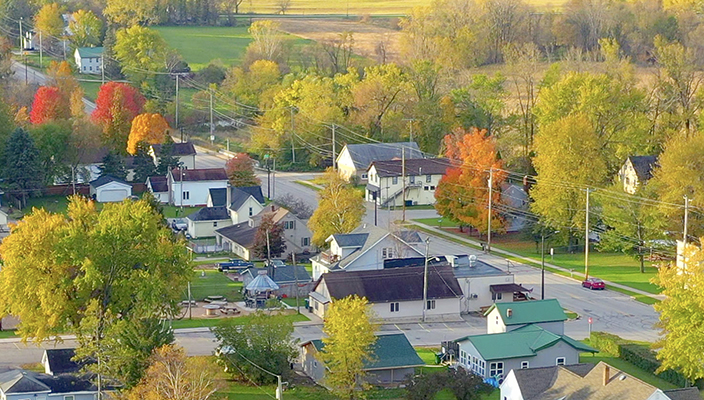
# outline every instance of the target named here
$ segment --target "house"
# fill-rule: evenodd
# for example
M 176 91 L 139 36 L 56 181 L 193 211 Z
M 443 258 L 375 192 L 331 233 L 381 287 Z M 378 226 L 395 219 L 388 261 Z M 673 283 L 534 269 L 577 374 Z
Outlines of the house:
M 304 266 L 300 265 L 295 266 L 291 265 L 286 265 L 282 266 L 271 266 L 266 268 L 267 276 L 280 287 L 277 291 L 279 296 L 296 297 L 296 290 L 298 290 L 298 296 L 302 299 L 307 298 L 308 294 L 312 289 L 314 284 L 309 273 Z M 240 273 L 244 288 L 257 277 L 260 271 L 264 271 L 266 269 L 248 268 Z M 304 304 L 301 299 L 301 306 Z
M 226 188 L 213 188 L 209 190 L 208 206 L 224 206 L 228 205 L 228 194 Z M 262 192 L 261 186 L 236 187 L 228 186 L 230 191 L 229 203 L 231 203 L 232 199 L 236 197 L 232 194 L 237 191 L 243 191 L 253 196 L 260 204 L 265 205 L 265 199 Z
M 169 204 L 176 206 L 184 206 L 188 207 L 197 206 L 204 206 L 208 203 L 209 191 L 212 188 L 226 188 L 228 185 L 228 178 L 224 168 L 215 168 L 211 169 L 174 169 L 168 172 L 167 179 L 170 191 Z
M 657 165 L 657 156 L 629 156 L 624 163 L 619 172 L 619 179 L 623 185 L 623 190 L 630 194 L 635 194 L 639 186 L 644 185 L 652 176 L 652 171 Z
M 0 210 L 0 228 L 5 229 L 7 229 L 8 221 L 8 217 L 9 217 L 6 211 L 1 209 Z
M 281 224 L 284 229 L 283 235 L 286 246 L 285 250 L 281 257 L 286 258 L 292 253 L 300 253 L 309 252 L 313 250 L 311 241 L 312 233 L 307 225 L 308 220 L 299 219 L 297 215 L 285 208 L 273 204 L 252 217 L 253 222 L 253 226 L 257 227 L 261 225 L 262 220 L 267 217 L 271 217 L 274 224 Z
M 186 217 L 188 235 L 193 239 L 207 237 L 214 237 L 217 229 L 233 225 L 230 216 L 226 207 L 205 207 L 191 214 Z
M 380 270 L 370 270 L 331 272 L 322 275 L 309 295 L 309 303 L 316 315 L 323 318 L 330 304 L 339 299 L 352 295 L 366 297 L 376 315 L 383 319 L 418 321 L 422 319 L 424 307 L 424 267 L 406 267 Z M 462 295 L 460 286 L 453 274 L 451 267 L 446 265 L 428 266 L 426 318 L 433 320 L 460 320 L 459 299 Z
M 54 376 L 47 374 L 23 370 L 11 370 L 0 374 L 0 399 L 7 400 L 22 400 L 26 399 L 49 400 L 53 399 L 58 400 L 94 400 L 97 395 L 97 388 L 89 379 L 82 377 L 78 377 L 71 374 L 62 374 Z
M 228 212 L 234 225 L 247 221 L 262 211 L 265 201 L 260 186 L 242 187 L 234 187 L 228 186 L 224 188 L 210 188 L 207 203 L 209 207 L 220 206 L 227 206 Z
M 223 251 L 228 251 L 234 253 L 241 258 L 248 261 L 253 260 L 253 255 L 251 252 L 251 248 L 254 243 L 255 234 L 258 228 L 251 226 L 249 221 L 248 221 L 215 230 L 216 244 L 223 247 Z
M 104 175 L 95 180 L 90 182 L 90 197 L 100 203 L 109 202 L 120 202 L 132 195 L 132 186 L 126 182 L 122 180 L 108 175 Z
M 525 215 L 529 215 L 530 207 L 530 200 L 523 186 L 513 183 L 505 183 L 501 185 L 501 197 L 502 203 L 506 205 L 515 211 L 505 216 L 506 220 L 506 232 L 518 232 L 523 231 L 526 225 L 526 219 Z
M 555 365 L 537 368 L 513 369 L 500 386 L 500 398 L 504 400 L 543 400 L 547 399 L 592 400 L 699 400 L 701 397 L 697 388 L 691 388 L 667 390 L 661 390 L 602 362 L 594 364 Z
M 469 255 L 467 263 L 454 263 L 453 272 L 462 290 L 463 296 L 461 300 L 461 312 L 479 311 L 496 303 L 505 303 L 512 304 L 512 302 L 526 300 L 526 294 L 531 291 L 514 282 L 514 275 L 479 260 Z
M 487 333 L 490 334 L 507 332 L 530 325 L 536 325 L 550 332 L 560 335 L 564 335 L 564 322 L 567 318 L 560 304 L 557 299 L 548 299 L 544 300 L 539 300 L 510 303 L 495 303 L 484 314 L 487 319 Z
M 425 365 L 403 333 L 377 335 L 377 340 L 371 350 L 371 360 L 365 362 L 363 369 L 366 373 L 366 379 L 369 384 L 380 385 L 398 384 L 404 382 L 409 375 L 414 375 L 416 368 Z M 326 369 L 325 365 L 320 359 L 319 353 L 325 348 L 322 340 L 311 340 L 301 344 L 301 362 L 304 373 L 320 384 L 324 384 Z
M 83 365 L 80 363 L 73 360 L 75 356 L 75 349 L 71 348 L 66 349 L 46 349 L 43 354 L 41 363 L 44 368 L 46 374 L 50 375 L 54 375 L 70 373 L 78 373 Z
M 456 340 L 459 347 L 459 365 L 485 378 L 496 378 L 500 383 L 509 371 L 516 369 L 557 365 L 569 365 L 579 363 L 579 354 L 585 352 L 597 353 L 598 351 L 565 335 L 553 333 L 536 324 L 531 324 L 508 332 L 473 335 Z
M 364 224 L 348 234 L 334 234 L 327 238 L 326 242 L 331 244 L 329 249 L 312 258 L 313 279 L 317 280 L 322 274 L 333 271 L 347 270 L 349 271 L 383 269 L 383 261 L 387 259 L 415 257 L 425 255 L 416 248 L 422 241 L 418 233 L 411 231 L 403 231 L 395 233 L 373 226 Z
M 336 159 L 337 168 L 340 175 L 345 179 L 349 181 L 358 181 L 361 183 L 367 183 L 367 171 L 371 163 L 375 161 L 383 161 L 397 159 L 401 159 L 404 151 L 406 159 L 418 159 L 424 157 L 416 142 L 402 142 L 400 143 L 382 143 L 360 144 L 346 144 Z
M 147 178 L 146 184 L 148 192 L 152 193 L 156 200 L 157 200 L 162 204 L 166 204 L 169 202 L 169 198 L 168 181 L 166 176 L 152 176 Z
M 404 172 L 403 161 L 397 159 L 382 161 L 373 161 L 368 169 L 368 182 L 366 188 L 366 200 L 372 202 L 376 200 L 379 205 L 383 207 L 387 205 L 402 205 L 404 188 L 407 205 L 430 205 L 435 204 L 435 190 L 441 179 L 451 165 L 449 160 L 441 158 L 405 159 L 405 171 L 406 181 L 404 186 L 403 177 Z
M 184 169 L 196 169 L 196 155 L 197 153 L 193 144 L 189 142 L 182 143 L 172 143 L 172 156 L 177 157 Z M 149 150 L 149 154 L 153 158 L 155 165 L 158 165 L 161 153 L 164 145 L 160 144 L 152 144 Z
M 74 52 L 74 57 L 75 63 L 80 74 L 102 74 L 102 69 L 103 47 L 78 47 Z

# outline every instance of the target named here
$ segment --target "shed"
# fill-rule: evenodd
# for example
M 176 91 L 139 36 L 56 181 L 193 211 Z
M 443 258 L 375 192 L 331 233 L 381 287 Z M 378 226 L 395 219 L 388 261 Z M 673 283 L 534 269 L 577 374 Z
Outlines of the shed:
M 90 196 L 98 202 L 100 203 L 109 202 L 120 202 L 132 195 L 132 186 L 124 181 L 109 175 L 104 175 L 95 180 L 90 183 Z

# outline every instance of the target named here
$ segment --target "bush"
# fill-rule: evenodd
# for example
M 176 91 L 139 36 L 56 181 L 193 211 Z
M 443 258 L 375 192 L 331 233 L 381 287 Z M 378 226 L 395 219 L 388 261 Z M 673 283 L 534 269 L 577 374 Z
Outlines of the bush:
M 592 332 L 590 336 L 590 345 L 594 347 L 602 352 L 607 353 L 616 357 L 620 357 L 620 346 L 627 342 L 618 336 L 603 332 Z

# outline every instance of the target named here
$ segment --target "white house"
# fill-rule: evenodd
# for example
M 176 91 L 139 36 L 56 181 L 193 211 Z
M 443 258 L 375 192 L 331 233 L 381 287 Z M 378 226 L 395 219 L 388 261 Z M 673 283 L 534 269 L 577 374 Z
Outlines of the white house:
M 530 290 L 514 282 L 514 275 L 476 259 L 477 258 L 469 255 L 467 263 L 455 263 L 453 269 L 454 274 L 462 288 L 463 296 L 461 300 L 461 312 L 480 311 L 496 303 L 509 303 L 526 300 L 526 295 Z
M 74 57 L 75 63 L 80 74 L 101 74 L 102 68 L 103 47 L 79 47 L 74 52 Z
M 367 298 L 373 311 L 380 319 L 399 321 L 420 321 L 423 315 L 424 303 L 424 267 L 404 267 L 373 270 L 329 272 L 322 275 L 309 295 L 310 305 L 317 316 L 324 318 L 330 304 L 339 299 L 354 295 Z M 446 265 L 428 266 L 426 318 L 430 320 L 460 320 L 459 298 L 463 295 L 451 267 Z
M 313 279 L 317 280 L 322 274 L 332 271 L 346 270 L 351 271 L 383 269 L 383 262 L 388 259 L 416 257 L 425 255 L 417 247 L 421 242 L 421 238 L 416 232 L 410 231 L 390 232 L 384 229 L 364 224 L 348 234 L 334 234 L 327 238 L 326 242 L 330 243 L 330 249 L 323 252 L 312 258 Z
M 657 165 L 657 156 L 629 156 L 624 163 L 621 168 L 618 175 L 620 180 L 623 185 L 623 190 L 630 194 L 635 194 L 638 188 L 646 183 L 652 176 L 652 171 Z
M 224 207 L 205 207 L 185 217 L 186 218 L 188 235 L 193 239 L 207 237 L 214 237 L 217 229 L 233 225 L 232 221 L 229 215 L 228 210 Z
M 87 377 L 81 377 L 71 374 L 52 375 L 25 370 L 11 370 L 0 374 L 0 399 L 7 400 L 23 400 L 27 399 L 48 400 L 94 400 L 97 395 L 97 388 Z
M 197 153 L 193 144 L 189 142 L 184 142 L 182 143 L 172 143 L 172 148 L 171 155 L 177 158 L 181 164 L 185 169 L 196 169 L 196 155 Z M 150 146 L 149 153 L 153 158 L 155 165 L 159 164 L 161 154 L 164 148 L 164 144 L 154 144 Z
M 146 182 L 147 190 L 152 193 L 155 198 L 162 204 L 166 204 L 169 202 L 169 198 L 168 181 L 166 176 L 152 176 L 148 177 Z
M 257 227 L 261 225 L 262 219 L 270 216 L 275 224 L 279 224 L 283 225 L 284 230 L 283 234 L 286 246 L 286 250 L 281 256 L 286 259 L 292 252 L 301 253 L 314 250 L 313 246 L 311 242 L 312 233 L 307 225 L 308 220 L 299 219 L 297 215 L 285 208 L 278 206 L 272 204 L 253 217 L 253 226 Z
M 512 303 L 494 303 L 485 313 L 487 320 L 487 334 L 509 332 L 530 325 L 536 325 L 550 332 L 560 335 L 564 334 L 564 322 L 567 318 L 558 300 L 556 299 L 547 299 L 543 300 L 527 301 Z
M 216 243 L 224 248 L 222 250 L 231 252 L 243 259 L 249 261 L 253 259 L 253 255 L 251 252 L 251 248 L 254 243 L 254 240 L 257 228 L 250 226 L 250 222 L 248 221 L 218 229 L 215 231 Z
M 109 202 L 120 202 L 132 195 L 132 186 L 126 182 L 114 177 L 107 175 L 98 178 L 90 183 L 90 196 L 98 202 L 100 203 Z
M 405 159 L 405 186 L 403 179 L 404 168 L 402 160 L 373 161 L 368 170 L 368 182 L 366 188 L 366 199 L 371 202 L 376 201 L 382 207 L 389 205 L 399 206 L 403 204 L 403 195 L 405 187 L 405 199 L 407 205 L 430 205 L 435 204 L 435 191 L 441 179 L 450 165 L 450 161 L 442 158 L 419 159 Z
M 348 181 L 355 180 L 365 184 L 367 180 L 367 171 L 370 164 L 375 161 L 382 161 L 396 159 L 401 159 L 403 155 L 402 151 L 405 151 L 405 159 L 413 159 L 424 158 L 416 142 L 403 142 L 399 143 L 382 143 L 360 144 L 346 144 L 336 159 L 337 168 L 340 175 Z
M 211 169 L 173 169 L 166 175 L 170 193 L 169 200 L 170 205 L 187 207 L 198 206 L 206 206 L 208 202 L 209 192 L 210 188 L 226 188 L 228 185 L 228 178 L 224 168 L 215 168 Z
M 235 187 L 229 186 L 225 188 L 220 187 L 216 188 L 210 188 L 207 203 L 208 207 L 215 207 L 222 206 L 227 208 L 233 224 L 237 224 L 248 221 L 263 210 L 265 202 L 260 186 L 240 187 Z

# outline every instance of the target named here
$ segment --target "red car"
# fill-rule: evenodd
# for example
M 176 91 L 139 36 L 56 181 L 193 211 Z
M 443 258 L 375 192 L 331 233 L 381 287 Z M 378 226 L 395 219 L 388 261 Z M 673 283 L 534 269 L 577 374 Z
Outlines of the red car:
M 588 279 L 582 282 L 582 286 L 586 288 L 588 288 L 592 290 L 604 290 L 605 288 L 605 283 L 601 279 L 595 278 L 588 278 Z

